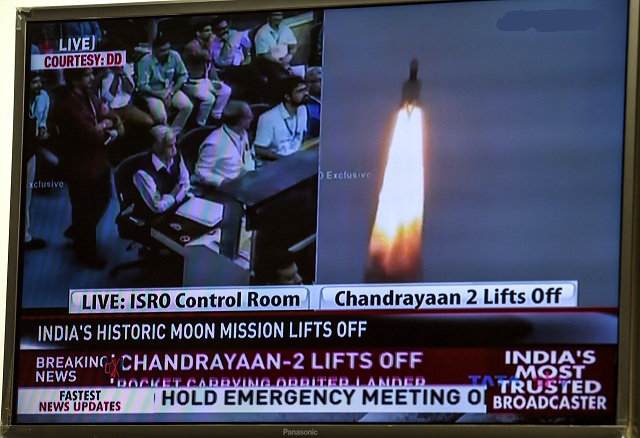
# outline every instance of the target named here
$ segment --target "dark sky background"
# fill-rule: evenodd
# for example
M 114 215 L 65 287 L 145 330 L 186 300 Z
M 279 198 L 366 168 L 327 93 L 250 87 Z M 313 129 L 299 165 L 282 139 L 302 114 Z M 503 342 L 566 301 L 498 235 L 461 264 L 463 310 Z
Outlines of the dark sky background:
M 618 301 L 619 248 L 627 10 L 624 1 L 543 1 L 451 3 L 396 6 L 392 15 L 386 7 L 326 11 L 325 22 L 321 171 L 373 172 L 370 179 L 320 181 L 317 283 L 362 283 L 377 200 L 377 178 L 385 131 L 400 102 L 402 84 L 408 77 L 411 58 L 419 59 L 418 77 L 423 81 L 421 99 L 428 117 L 429 155 L 423 236 L 423 281 L 432 282 L 578 280 L 580 306 L 616 306 Z M 602 21 L 596 30 L 547 32 L 497 30 L 496 21 L 510 10 L 576 9 L 597 11 Z

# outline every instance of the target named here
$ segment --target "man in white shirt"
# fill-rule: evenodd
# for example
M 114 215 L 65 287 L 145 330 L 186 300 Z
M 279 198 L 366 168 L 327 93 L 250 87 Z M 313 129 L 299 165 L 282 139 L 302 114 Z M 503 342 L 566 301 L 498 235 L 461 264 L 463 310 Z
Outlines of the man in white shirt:
M 200 126 L 206 125 L 210 114 L 217 120 L 221 118 L 224 108 L 231 94 L 231 88 L 219 79 L 216 68 L 213 63 L 212 49 L 213 35 L 211 25 L 208 20 L 202 19 L 195 22 L 196 38 L 187 44 L 183 51 L 183 58 L 189 74 L 189 78 L 183 88 L 189 96 L 200 101 L 199 109 L 196 118 L 196 123 Z
M 258 67 L 267 78 L 272 82 L 276 82 L 281 79 L 290 74 L 290 63 L 297 48 L 297 40 L 290 28 L 286 24 L 282 24 L 283 18 L 282 12 L 274 12 L 270 14 L 267 23 L 258 30 L 255 39 Z
M 133 181 L 139 192 L 139 199 L 134 202 L 134 216 L 145 219 L 150 219 L 180 204 L 185 198 L 190 185 L 188 171 L 181 156 L 177 153 L 176 144 L 176 134 L 174 130 L 164 125 L 157 125 L 150 131 L 154 141 L 151 152 L 142 158 L 140 164 L 140 170 L 134 174 Z
M 259 119 L 254 145 L 258 156 L 268 160 L 274 160 L 281 156 L 289 155 L 300 150 L 307 128 L 307 109 L 303 104 L 308 95 L 307 87 L 304 79 L 297 76 L 290 76 L 283 79 L 281 84 L 282 92 L 282 98 L 281 103 L 263 114 Z
M 134 124 L 139 124 L 148 129 L 154 126 L 154 121 L 151 116 L 134 105 L 132 99 L 132 94 L 135 88 L 133 76 L 134 68 L 134 63 L 127 63 L 126 67 L 117 66 L 107 69 L 106 76 L 102 79 L 101 96 L 107 102 L 109 107 L 118 115 L 125 125 Z
M 108 102 L 110 109 L 119 109 L 128 105 L 131 100 L 131 94 L 135 87 L 133 79 L 133 64 L 127 63 L 126 69 L 121 66 L 112 67 L 107 69 L 106 76 L 102 79 L 101 96 Z
M 220 128 L 215 130 L 208 136 L 200 147 L 198 160 L 195 166 L 195 171 L 191 178 L 193 183 L 218 186 L 227 181 L 232 180 L 248 172 L 255 170 L 254 150 L 250 147 L 247 131 L 253 118 L 250 107 L 246 102 L 236 101 L 229 101 L 223 114 L 225 124 Z

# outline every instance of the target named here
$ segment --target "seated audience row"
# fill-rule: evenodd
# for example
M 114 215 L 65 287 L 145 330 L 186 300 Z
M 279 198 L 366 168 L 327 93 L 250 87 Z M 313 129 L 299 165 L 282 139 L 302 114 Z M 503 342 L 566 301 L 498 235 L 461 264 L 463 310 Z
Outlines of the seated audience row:
M 58 146 L 59 168 L 67 184 L 72 213 L 71 224 L 63 234 L 72 241 L 78 262 L 88 267 L 103 268 L 107 261 L 99 255 L 96 242 L 96 230 L 111 199 L 112 152 L 116 148 L 132 148 L 125 156 L 134 154 L 133 145 L 126 144 L 125 127 L 134 124 L 142 126 L 153 143 L 149 154 L 133 179 L 140 195 L 136 213 L 149 218 L 184 201 L 190 183 L 218 186 L 257 169 L 261 160 L 274 160 L 300 150 L 305 139 L 319 136 L 319 89 L 321 69 L 310 69 L 306 80 L 291 73 L 290 62 L 297 47 L 297 39 L 284 23 L 282 13 L 273 13 L 254 37 L 256 59 L 251 59 L 252 42 L 248 31 L 231 30 L 225 18 L 203 19 L 195 21 L 193 38 L 179 54 L 162 34 L 152 42 L 152 49 L 133 66 L 105 68 L 98 82 L 92 68 L 67 69 L 61 72 L 65 84 L 50 102 L 38 72 L 34 72 L 31 83 L 29 124 L 25 138 L 28 187 L 35 175 L 35 151 L 50 134 L 47 126 L 50 121 Z M 260 81 L 260 74 L 267 76 L 269 85 L 281 101 L 259 117 L 255 132 L 251 129 L 253 116 L 251 108 L 246 102 L 229 101 L 233 89 L 227 83 L 242 85 Z M 218 126 L 201 145 L 194 174 L 190 177 L 176 146 L 176 138 L 184 128 L 196 105 L 195 123 L 200 126 L 211 125 Z M 45 247 L 44 240 L 31 237 L 29 230 L 31 192 L 27 189 L 25 248 L 38 249 Z M 51 121 L 47 120 L 51 104 Z

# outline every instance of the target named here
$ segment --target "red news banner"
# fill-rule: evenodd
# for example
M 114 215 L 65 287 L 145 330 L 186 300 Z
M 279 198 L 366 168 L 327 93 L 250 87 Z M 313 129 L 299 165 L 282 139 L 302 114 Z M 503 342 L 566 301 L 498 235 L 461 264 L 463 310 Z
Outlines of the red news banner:
M 41 414 L 59 412 L 80 413 L 113 412 L 127 413 L 146 412 L 288 412 L 470 412 L 494 414 L 515 414 L 525 417 L 613 418 L 615 411 L 615 390 L 616 348 L 612 345 L 578 347 L 574 345 L 517 349 L 491 348 L 365 349 L 277 349 L 243 350 L 197 349 L 166 351 L 155 350 L 79 351 L 28 350 L 20 352 L 20 368 L 18 413 Z M 150 400 L 152 407 L 130 403 L 131 397 Z

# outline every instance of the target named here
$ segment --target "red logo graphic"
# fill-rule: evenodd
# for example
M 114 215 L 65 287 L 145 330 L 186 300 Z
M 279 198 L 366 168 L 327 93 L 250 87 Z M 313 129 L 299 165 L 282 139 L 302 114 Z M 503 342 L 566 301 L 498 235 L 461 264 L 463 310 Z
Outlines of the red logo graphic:
M 113 358 L 112 360 L 104 365 L 104 373 L 110 376 L 111 378 L 120 377 L 118 370 L 118 366 L 121 358 Z

